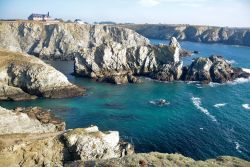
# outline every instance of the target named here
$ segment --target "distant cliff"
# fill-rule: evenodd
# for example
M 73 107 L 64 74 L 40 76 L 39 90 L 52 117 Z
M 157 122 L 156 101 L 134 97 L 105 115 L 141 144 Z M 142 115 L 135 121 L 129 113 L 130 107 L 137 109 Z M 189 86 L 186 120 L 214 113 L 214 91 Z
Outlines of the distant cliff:
M 237 45 L 250 46 L 250 28 L 231 28 L 225 27 L 203 26 L 182 25 L 148 24 L 125 24 L 123 25 L 118 25 L 120 26 L 128 28 L 134 30 L 140 34 L 148 38 L 159 39 L 169 39 L 173 36 L 177 38 L 178 40 L 187 41 L 197 42 L 212 43 L 220 43 L 232 45 Z
M 129 47 L 149 44 L 149 40 L 145 38 L 137 33 L 129 29 L 103 25 L 92 25 L 86 24 L 82 25 L 73 23 L 61 23 L 49 24 L 44 22 L 24 21 L 0 21 L 0 48 L 8 50 L 13 51 L 25 52 L 43 59 L 57 59 L 66 60 L 73 59 L 75 53 L 80 51 L 86 48 L 90 48 L 98 46 L 106 42 L 113 41 L 121 44 L 121 45 Z

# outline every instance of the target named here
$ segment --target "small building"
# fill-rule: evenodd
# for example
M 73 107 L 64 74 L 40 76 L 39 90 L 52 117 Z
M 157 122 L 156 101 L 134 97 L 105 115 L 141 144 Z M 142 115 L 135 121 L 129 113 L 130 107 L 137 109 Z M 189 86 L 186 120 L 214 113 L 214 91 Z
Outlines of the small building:
M 85 24 L 82 20 L 78 19 L 77 18 L 74 22 L 74 23 L 81 24 Z
M 54 20 L 50 17 L 49 12 L 46 14 L 31 14 L 28 18 L 28 20 L 43 21 L 47 21 Z

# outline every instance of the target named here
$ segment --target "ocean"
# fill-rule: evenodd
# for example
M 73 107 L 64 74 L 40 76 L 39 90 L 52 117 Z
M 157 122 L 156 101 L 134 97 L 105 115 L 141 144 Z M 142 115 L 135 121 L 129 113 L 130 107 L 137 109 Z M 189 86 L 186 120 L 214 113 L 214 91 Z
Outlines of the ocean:
M 19 102 L 0 102 L 0 106 L 11 109 L 20 106 L 28 107 L 33 106 L 39 106 L 50 110 L 57 116 L 65 120 L 68 128 L 73 128 L 86 127 L 92 125 L 97 125 L 102 131 L 113 130 L 119 131 L 121 138 L 134 144 L 136 152 L 147 152 L 156 151 L 166 153 L 179 153 L 197 160 L 202 160 L 223 155 L 228 155 L 250 160 L 250 80 L 242 79 L 221 85 L 212 83 L 208 85 L 203 85 L 193 82 L 159 82 L 146 78 L 142 78 L 143 83 L 138 84 L 115 85 L 107 83 L 99 83 L 86 78 L 79 78 L 72 75 L 73 70 L 73 66 L 72 62 L 48 62 L 61 71 L 68 77 L 71 82 L 81 85 L 87 88 L 87 92 L 86 96 L 74 98 L 62 99 L 40 99 L 31 101 Z M 213 54 L 221 55 L 230 61 L 233 65 L 250 69 L 250 47 L 233 46 L 218 44 L 207 44 L 188 42 L 181 42 L 181 46 L 186 49 L 199 51 L 200 53 L 192 57 L 184 58 L 185 64 L 191 63 L 192 58 L 203 56 L 209 56 Z M 164 99 L 170 103 L 166 105 L 158 105 L 154 103 L 159 99 Z M 169 43 L 165 40 L 152 40 L 150 41 L 155 44 L 162 43 Z

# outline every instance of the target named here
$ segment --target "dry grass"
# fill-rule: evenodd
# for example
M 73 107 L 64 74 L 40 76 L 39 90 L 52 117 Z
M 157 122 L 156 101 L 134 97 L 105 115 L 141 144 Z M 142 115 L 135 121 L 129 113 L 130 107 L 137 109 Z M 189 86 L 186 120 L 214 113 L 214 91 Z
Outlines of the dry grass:
M 18 52 L 13 52 L 4 50 L 0 50 L 0 69 L 5 67 L 11 63 L 19 64 L 24 63 L 33 63 L 31 62 L 35 63 L 35 61 L 31 58 L 33 57 L 26 56 L 22 53 Z

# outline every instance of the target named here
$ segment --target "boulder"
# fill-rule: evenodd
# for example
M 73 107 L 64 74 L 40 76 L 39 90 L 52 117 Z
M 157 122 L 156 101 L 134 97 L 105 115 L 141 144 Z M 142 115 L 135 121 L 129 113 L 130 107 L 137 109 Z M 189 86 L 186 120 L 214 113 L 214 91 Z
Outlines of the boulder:
M 119 133 L 116 131 L 100 132 L 97 126 L 91 126 L 93 127 L 78 129 L 70 130 L 63 134 L 63 140 L 65 141 L 66 145 L 69 149 L 69 152 L 73 155 L 75 160 L 85 160 L 106 159 L 124 156 L 128 153 L 133 153 L 133 148 L 131 147 L 124 147 L 124 143 L 123 142 L 123 147 L 121 147 Z

